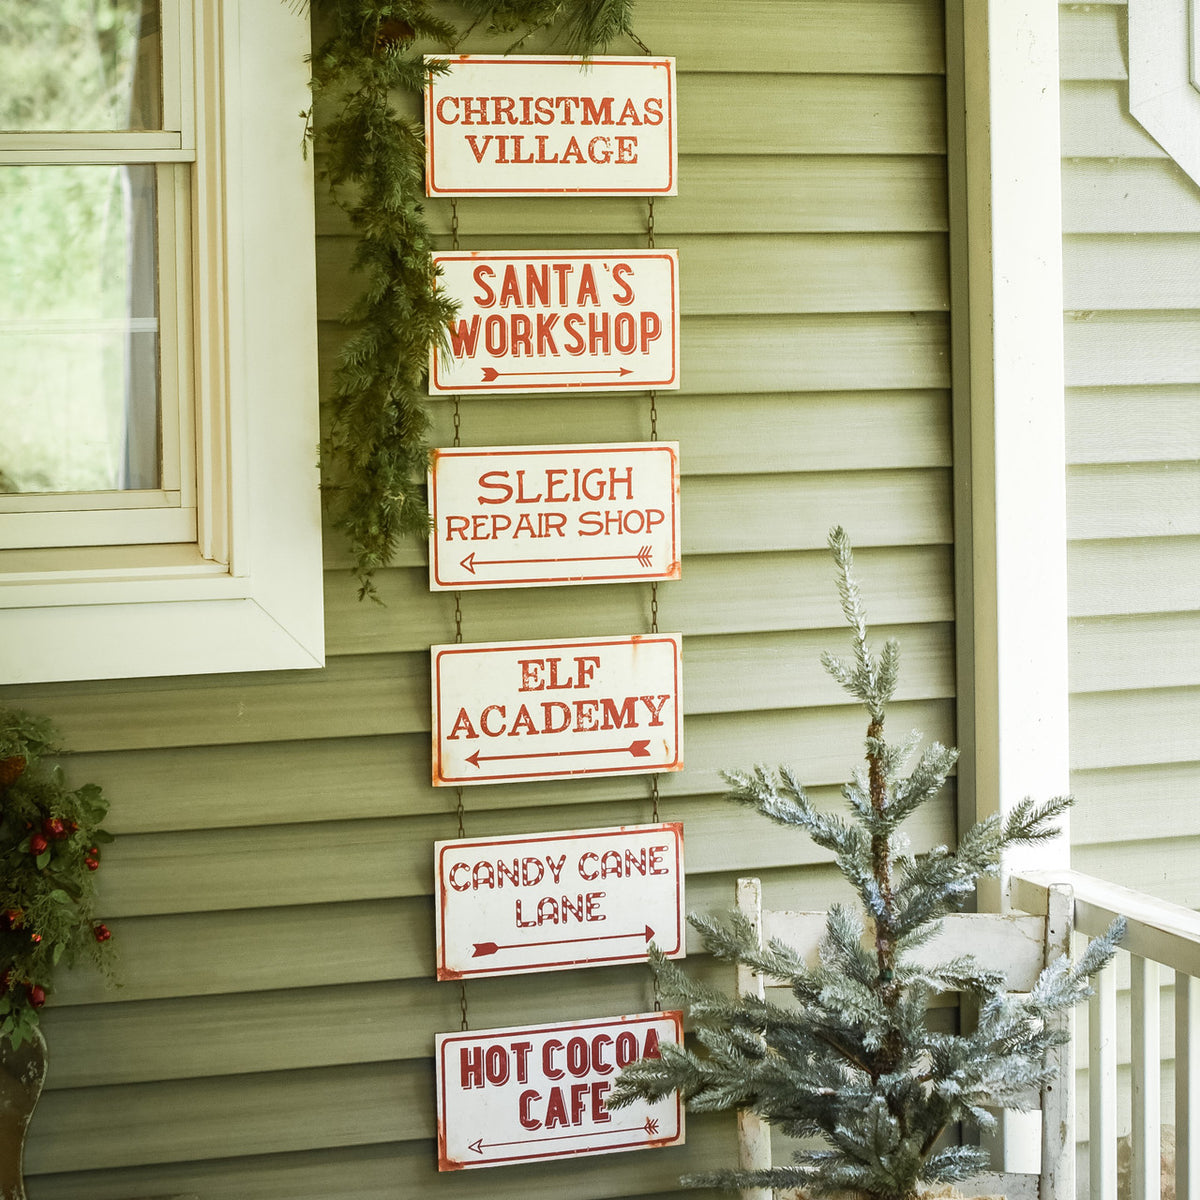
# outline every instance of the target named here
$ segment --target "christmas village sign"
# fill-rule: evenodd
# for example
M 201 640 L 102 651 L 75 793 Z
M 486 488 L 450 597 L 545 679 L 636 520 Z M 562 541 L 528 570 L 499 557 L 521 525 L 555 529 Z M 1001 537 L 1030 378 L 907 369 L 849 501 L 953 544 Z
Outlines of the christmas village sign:
M 433 784 L 441 787 L 682 770 L 681 638 L 656 632 L 643 635 L 431 647 Z M 680 554 L 678 446 L 655 443 L 436 449 L 429 474 L 431 590 L 678 579 Z M 459 56 L 429 78 L 426 96 L 427 191 L 431 195 L 674 195 L 677 165 L 674 60 L 650 59 Z M 440 842 L 435 845 L 437 978 L 444 980 L 644 961 L 651 940 L 670 957 L 684 956 L 682 826 L 656 825 Z M 456 250 L 433 256 L 443 291 L 459 305 L 445 352 L 430 355 L 431 394 L 670 389 L 679 387 L 679 282 L 675 251 L 639 250 L 529 252 Z M 682 1143 L 683 1113 L 678 1095 L 611 1113 L 604 1100 L 620 1069 L 682 1038 L 679 1012 L 437 1036 L 439 1170 L 454 1170 Z

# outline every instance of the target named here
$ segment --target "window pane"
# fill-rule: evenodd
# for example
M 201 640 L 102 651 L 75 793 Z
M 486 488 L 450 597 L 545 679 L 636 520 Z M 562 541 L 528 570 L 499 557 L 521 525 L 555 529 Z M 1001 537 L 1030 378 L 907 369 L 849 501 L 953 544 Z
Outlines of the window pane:
M 0 129 L 15 131 L 60 130 L 140 130 L 161 128 L 161 45 L 158 0 L 0 0 Z
M 155 168 L 151 165 L 127 166 L 17 166 L 0 168 L 0 492 L 51 492 L 142 489 L 159 486 L 158 324 L 155 249 Z

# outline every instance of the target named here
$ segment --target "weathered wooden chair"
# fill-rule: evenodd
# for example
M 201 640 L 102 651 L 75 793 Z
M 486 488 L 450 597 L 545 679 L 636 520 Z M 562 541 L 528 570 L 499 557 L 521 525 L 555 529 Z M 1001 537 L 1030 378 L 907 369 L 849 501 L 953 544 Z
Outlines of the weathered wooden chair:
M 966 952 L 986 956 L 987 963 L 1005 968 L 1013 992 L 1028 990 L 1043 967 L 1070 950 L 1074 901 L 1069 888 L 1049 888 L 1049 916 L 973 914 L 956 914 L 946 918 L 941 933 L 921 951 L 933 962 Z M 1055 1052 L 1058 1068 L 1057 1080 L 1042 1090 L 1040 1172 L 1036 1174 L 1004 1173 L 982 1177 L 964 1184 L 964 1194 L 1004 1195 L 1008 1200 L 1074 1200 L 1073 1055 L 1069 1042 Z M 774 937 L 814 960 L 825 928 L 825 913 L 762 909 L 760 881 L 746 877 L 737 883 L 737 907 L 758 931 L 760 945 Z M 739 1113 L 739 1158 L 742 1169 L 766 1169 L 772 1165 L 771 1129 L 759 1116 L 745 1110 Z M 767 987 L 781 985 L 739 966 L 738 992 L 765 996 Z M 775 1193 L 769 1188 L 743 1188 L 741 1200 L 789 1200 L 794 1191 Z

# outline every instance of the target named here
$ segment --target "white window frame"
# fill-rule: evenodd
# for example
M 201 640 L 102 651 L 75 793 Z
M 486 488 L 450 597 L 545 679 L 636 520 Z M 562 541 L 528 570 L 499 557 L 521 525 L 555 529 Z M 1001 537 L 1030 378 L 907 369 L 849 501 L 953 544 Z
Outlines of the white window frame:
M 196 537 L 188 542 L 59 548 L 0 550 L 0 683 L 320 667 L 324 658 L 318 443 L 313 169 L 302 153 L 302 111 L 308 107 L 309 22 L 301 7 L 274 0 L 204 0 L 196 5 L 194 39 L 198 103 L 194 126 L 196 160 L 191 195 L 192 366 L 188 376 L 195 390 Z M 192 115 L 183 113 L 184 138 L 191 137 Z

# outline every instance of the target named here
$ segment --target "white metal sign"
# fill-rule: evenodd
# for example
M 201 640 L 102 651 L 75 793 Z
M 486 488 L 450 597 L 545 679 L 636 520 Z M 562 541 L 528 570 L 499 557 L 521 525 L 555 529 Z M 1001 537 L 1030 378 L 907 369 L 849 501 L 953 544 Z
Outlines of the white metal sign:
M 430 56 L 426 63 L 447 63 L 448 71 L 429 74 L 425 104 L 427 194 L 431 196 L 588 194 L 595 195 L 676 195 L 677 136 L 674 59 L 666 58 L 598 56 L 586 60 L 565 56 Z
M 449 328 L 449 355 L 434 345 L 431 351 L 429 382 L 430 394 L 679 388 L 678 262 L 675 250 L 617 250 L 593 251 L 448 251 L 432 256 L 442 290 L 460 306 Z
M 550 641 L 434 645 L 431 649 L 433 785 L 441 786 L 572 777 L 682 771 L 681 635 L 656 633 L 621 637 Z
M 682 1043 L 682 1013 L 671 1011 L 566 1023 L 436 1035 L 436 1061 L 439 1171 L 448 1171 L 677 1145 L 684 1143 L 684 1109 L 677 1092 L 654 1102 L 640 1100 L 611 1112 L 604 1103 L 620 1070 L 638 1059 L 660 1057 L 662 1045 Z
M 650 941 L 670 958 L 685 956 L 683 833 L 681 823 L 662 824 L 441 842 L 435 844 L 437 978 L 443 980 L 645 961 Z
M 485 448 L 445 448 L 432 451 L 429 476 L 430 536 L 430 587 L 437 590 L 678 579 L 680 574 L 679 463 L 677 443 L 647 443 Z

